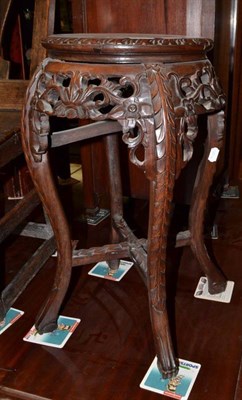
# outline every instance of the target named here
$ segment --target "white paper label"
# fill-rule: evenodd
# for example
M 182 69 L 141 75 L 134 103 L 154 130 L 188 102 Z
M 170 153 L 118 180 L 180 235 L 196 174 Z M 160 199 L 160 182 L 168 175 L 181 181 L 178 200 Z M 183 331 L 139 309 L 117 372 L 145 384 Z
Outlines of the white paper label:
M 208 159 L 211 162 L 215 162 L 217 160 L 218 156 L 220 150 L 216 147 L 215 147 L 211 149 L 210 152 Z

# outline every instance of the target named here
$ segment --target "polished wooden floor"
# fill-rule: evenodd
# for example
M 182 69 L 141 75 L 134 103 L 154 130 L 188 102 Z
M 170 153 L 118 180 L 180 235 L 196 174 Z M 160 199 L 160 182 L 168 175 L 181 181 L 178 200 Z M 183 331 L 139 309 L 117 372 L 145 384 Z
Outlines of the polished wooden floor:
M 50 288 L 55 268 L 55 259 L 51 258 L 18 300 L 14 306 L 24 311 L 24 316 L 0 336 L 0 399 L 107 400 L 155 400 L 162 396 L 139 388 L 140 383 L 155 355 L 151 331 L 146 290 L 135 268 L 131 269 L 120 283 L 108 281 L 88 276 L 91 265 L 73 269 L 71 287 L 61 310 L 62 315 L 80 318 L 81 323 L 63 349 L 59 349 L 27 343 L 21 340 L 34 323 L 36 315 Z M 196 299 L 193 294 L 201 274 L 189 249 L 169 249 L 168 276 L 168 300 L 172 331 L 177 354 L 181 358 L 200 363 L 202 366 L 189 398 L 191 400 L 242 400 L 242 380 L 240 375 L 242 342 L 242 320 L 241 316 L 242 302 L 242 199 L 236 200 L 221 200 L 216 217 L 219 233 L 219 240 L 209 240 L 210 250 L 229 280 L 236 282 L 231 304 L 225 304 Z M 38 244 L 36 240 L 19 237 L 7 241 L 1 247 L 1 275 L 5 278 L 5 282 L 9 281 Z M 108 235 L 109 219 L 94 227 L 75 221 L 75 229 L 79 226 L 83 245 L 103 243 Z M 136 202 L 125 205 L 133 225 L 137 227 L 138 235 L 145 228 L 144 215 L 147 215 L 147 203 Z

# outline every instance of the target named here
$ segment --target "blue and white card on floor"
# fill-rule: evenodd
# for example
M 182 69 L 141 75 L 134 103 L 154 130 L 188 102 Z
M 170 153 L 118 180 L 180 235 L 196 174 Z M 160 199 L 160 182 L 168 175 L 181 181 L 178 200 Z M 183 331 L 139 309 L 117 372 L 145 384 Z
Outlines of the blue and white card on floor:
M 96 264 L 88 273 L 88 274 L 93 276 L 111 280 L 114 281 L 120 281 L 133 265 L 133 262 L 122 260 L 120 260 L 120 264 L 118 270 L 117 270 L 113 273 L 114 272 L 109 270 L 108 264 L 105 260 Z
M 0 334 L 1 334 L 16 322 L 24 313 L 23 311 L 14 308 L 10 308 L 5 317 L 3 321 L 0 322 Z
M 52 332 L 48 333 L 39 334 L 34 325 L 23 339 L 25 341 L 37 344 L 53 347 L 59 348 L 63 348 L 66 343 L 77 327 L 81 320 L 77 318 L 72 318 L 63 316 L 59 316 L 57 323 L 58 325 L 57 329 Z
M 170 397 L 181 400 L 186 400 L 189 396 L 200 369 L 201 365 L 197 363 L 179 359 L 179 370 L 177 376 L 173 378 L 167 379 L 163 379 L 161 374 L 158 369 L 157 364 L 157 358 L 156 356 L 142 381 L 140 385 L 141 388 L 155 392 Z
M 201 299 L 209 300 L 213 301 L 226 303 L 230 303 L 234 287 L 234 282 L 232 281 L 227 281 L 227 285 L 225 291 L 221 293 L 215 294 L 210 294 L 208 290 L 208 281 L 207 277 L 201 277 L 198 283 L 196 290 L 195 289 L 194 297 Z

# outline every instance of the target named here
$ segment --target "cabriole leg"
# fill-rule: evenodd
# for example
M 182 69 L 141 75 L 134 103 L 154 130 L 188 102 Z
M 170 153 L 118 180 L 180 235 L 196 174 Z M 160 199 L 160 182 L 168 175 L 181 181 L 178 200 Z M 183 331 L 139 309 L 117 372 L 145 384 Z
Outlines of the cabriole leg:
M 209 256 L 204 243 L 204 216 L 209 190 L 211 186 L 216 168 L 216 162 L 219 151 L 221 148 L 224 123 L 224 112 L 223 111 L 208 116 L 208 135 L 203 158 L 199 167 L 193 192 L 192 201 L 189 218 L 189 227 L 191 234 L 191 248 L 201 267 L 208 279 L 208 288 L 210 293 L 213 294 L 219 293 L 224 291 L 226 287 L 226 279 L 220 270 L 214 265 Z
M 59 310 L 67 290 L 70 279 L 72 267 L 72 250 L 70 234 L 68 224 L 53 180 L 47 152 L 38 153 L 33 146 L 33 140 L 36 136 L 36 132 L 33 127 L 41 126 L 41 118 L 44 114 L 37 114 L 33 109 L 31 101 L 35 92 L 35 87 L 37 79 L 32 79 L 30 87 L 27 93 L 25 107 L 23 111 L 22 128 L 22 143 L 28 167 L 32 178 L 47 214 L 51 223 L 56 241 L 57 253 L 57 268 L 55 277 L 51 292 L 44 306 L 37 317 L 36 323 L 36 327 L 39 333 L 49 332 L 55 329 L 57 325 L 57 321 Z M 48 117 L 44 116 L 45 120 Z
M 170 378 L 175 376 L 178 371 L 178 363 L 175 357 L 170 333 L 169 324 L 166 307 L 166 282 L 165 278 L 166 262 L 166 252 L 167 232 L 169 220 L 169 215 L 171 203 L 170 188 L 168 188 L 160 175 L 156 180 L 150 183 L 150 210 L 149 221 L 148 248 L 147 283 L 149 296 L 151 320 L 158 359 L 158 365 L 163 378 Z

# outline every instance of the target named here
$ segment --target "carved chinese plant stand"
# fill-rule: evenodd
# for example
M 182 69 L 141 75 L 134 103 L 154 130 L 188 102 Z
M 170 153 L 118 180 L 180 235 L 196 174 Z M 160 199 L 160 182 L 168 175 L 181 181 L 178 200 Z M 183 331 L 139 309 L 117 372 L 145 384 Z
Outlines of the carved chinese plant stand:
M 54 230 L 58 252 L 58 263 L 55 281 L 49 297 L 37 319 L 36 326 L 40 333 L 55 329 L 59 310 L 68 286 L 73 266 L 107 260 L 111 271 L 118 268 L 118 259 L 129 256 L 140 269 L 147 285 L 150 307 L 151 320 L 160 370 L 165 378 L 175 376 L 178 368 L 171 341 L 166 310 L 166 285 L 165 280 L 167 229 L 175 179 L 192 154 L 193 142 L 198 132 L 197 117 L 201 114 L 207 114 L 207 127 L 208 135 L 203 158 L 197 174 L 190 214 L 189 231 L 178 233 L 177 246 L 190 245 L 204 273 L 209 279 L 209 293 L 219 293 L 226 288 L 226 280 L 210 260 L 203 242 L 203 217 L 208 193 L 216 166 L 216 159 L 222 144 L 224 122 L 223 111 L 225 100 L 211 64 L 205 55 L 212 46 L 211 40 L 145 35 L 141 37 L 130 35 L 52 35 L 42 42 L 49 52 L 49 58 L 45 59 L 36 72 L 28 88 L 23 115 L 22 138 L 25 155 L 32 177 Z M 48 159 L 48 147 L 61 145 L 104 134 L 107 152 L 111 197 L 112 235 L 111 244 L 86 250 L 72 251 L 69 229 L 53 181 Z M 129 148 L 130 159 L 138 168 L 142 168 L 146 177 L 150 182 L 150 205 L 148 239 L 137 239 L 123 219 L 117 136 L 117 131 Z M 49 120 L 51 116 L 84 119 L 88 118 L 97 122 L 86 127 L 80 127 L 61 132 L 50 132 Z M 136 157 L 139 146 L 143 148 L 143 160 Z

